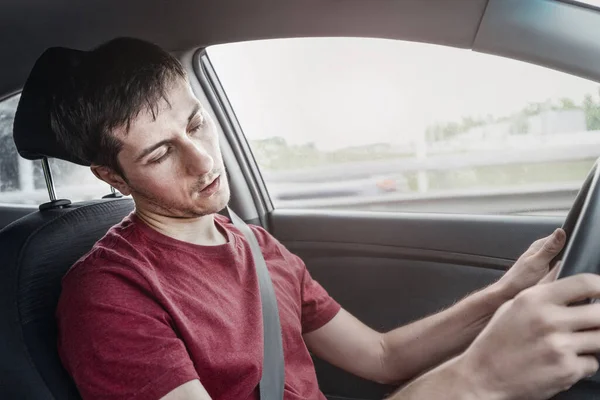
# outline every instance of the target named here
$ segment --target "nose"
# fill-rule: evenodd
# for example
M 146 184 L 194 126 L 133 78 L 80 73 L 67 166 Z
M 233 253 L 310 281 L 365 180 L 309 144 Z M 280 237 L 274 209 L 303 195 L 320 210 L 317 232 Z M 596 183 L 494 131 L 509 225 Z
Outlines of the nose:
M 211 172 L 214 166 L 214 159 L 205 149 L 190 140 L 187 140 L 185 146 L 185 167 L 188 173 L 197 176 L 201 176 Z

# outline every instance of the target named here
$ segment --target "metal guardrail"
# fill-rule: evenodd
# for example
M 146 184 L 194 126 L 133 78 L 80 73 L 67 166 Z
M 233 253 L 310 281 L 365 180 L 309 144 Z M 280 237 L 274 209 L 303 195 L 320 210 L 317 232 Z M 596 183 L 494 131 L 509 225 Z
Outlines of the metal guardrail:
M 361 197 L 279 201 L 274 202 L 276 208 L 331 209 L 339 209 L 373 211 L 412 212 L 457 213 L 482 214 L 540 214 L 565 215 L 571 207 L 582 183 L 573 183 L 549 185 L 535 185 L 501 188 L 491 188 L 472 190 L 450 191 L 442 191 L 423 194 L 417 193 L 393 193 Z
M 492 187 L 461 190 L 430 191 L 423 193 L 409 193 L 403 192 L 383 193 L 370 196 L 335 197 L 297 200 L 287 200 L 273 199 L 276 207 L 281 208 L 343 209 L 354 210 L 413 212 L 496 214 L 542 214 L 565 215 L 571 206 L 582 182 L 553 184 L 536 184 L 497 188 Z M 589 134 L 600 136 L 600 132 L 588 133 L 587 139 L 594 139 L 585 143 L 541 143 L 537 147 L 490 150 L 475 152 L 431 155 L 423 158 L 415 157 L 375 162 L 349 164 L 263 174 L 268 185 L 275 186 L 291 182 L 301 183 L 300 187 L 310 189 L 311 185 L 323 185 L 322 181 L 346 179 L 354 179 L 371 175 L 391 175 L 412 172 L 444 171 L 493 166 L 500 167 L 521 164 L 533 164 L 589 160 L 591 164 L 600 154 L 600 141 Z

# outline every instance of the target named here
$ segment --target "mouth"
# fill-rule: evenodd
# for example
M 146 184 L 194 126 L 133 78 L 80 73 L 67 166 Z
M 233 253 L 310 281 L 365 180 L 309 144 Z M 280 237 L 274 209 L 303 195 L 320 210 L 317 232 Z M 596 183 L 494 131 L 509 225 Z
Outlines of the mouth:
M 210 195 L 216 192 L 219 188 L 221 179 L 220 180 L 220 175 L 218 175 L 208 184 L 202 188 L 201 188 L 199 192 L 203 195 L 209 196 Z

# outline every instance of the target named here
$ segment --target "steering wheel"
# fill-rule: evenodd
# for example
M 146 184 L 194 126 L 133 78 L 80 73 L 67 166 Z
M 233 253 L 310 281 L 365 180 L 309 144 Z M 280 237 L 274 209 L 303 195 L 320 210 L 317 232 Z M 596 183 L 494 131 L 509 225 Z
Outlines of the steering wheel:
M 565 231 L 567 235 L 567 243 L 561 252 L 556 256 L 551 265 L 560 260 L 562 261 L 558 273 L 558 279 L 580 273 L 593 273 L 600 274 L 600 168 L 598 159 L 587 176 L 563 225 Z
M 558 279 L 580 273 L 593 273 L 600 274 L 600 157 L 588 174 L 562 227 L 567 235 L 567 242 L 563 249 L 551 263 L 552 267 L 559 259 L 561 263 L 558 273 Z M 552 400 L 565 400 L 596 399 L 600 390 L 600 373 L 581 381 L 570 389 L 555 396 Z M 590 299 L 581 303 L 589 303 L 596 300 Z

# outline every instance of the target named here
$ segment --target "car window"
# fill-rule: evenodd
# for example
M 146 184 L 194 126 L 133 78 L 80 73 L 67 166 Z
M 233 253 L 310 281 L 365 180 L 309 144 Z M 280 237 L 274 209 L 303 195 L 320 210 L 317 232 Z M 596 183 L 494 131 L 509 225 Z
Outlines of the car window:
M 578 189 L 600 151 L 600 95 L 598 83 L 532 64 L 456 48 L 392 40 L 353 38 L 301 38 L 245 42 L 208 47 L 207 53 L 240 123 L 260 168 L 275 207 L 331 208 L 360 210 L 519 214 L 566 214 Z
M 43 174 L 40 161 L 32 161 L 26 160 L 19 156 L 15 146 L 12 133 L 15 113 L 19 99 L 19 95 L 0 101 L 0 204 L 19 204 L 32 205 L 39 204 L 49 201 L 48 193 Z M 88 168 L 61 160 L 51 159 L 49 161 L 53 175 L 57 197 L 69 199 L 73 201 L 79 201 L 99 198 L 110 193 L 110 187 L 96 178 Z

